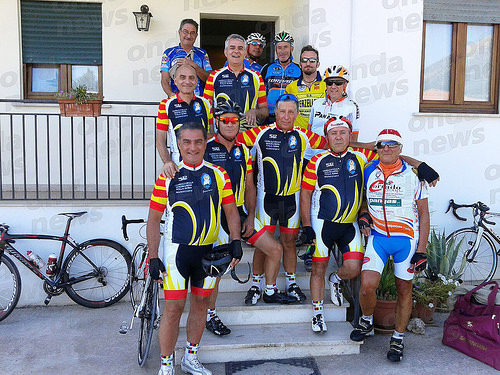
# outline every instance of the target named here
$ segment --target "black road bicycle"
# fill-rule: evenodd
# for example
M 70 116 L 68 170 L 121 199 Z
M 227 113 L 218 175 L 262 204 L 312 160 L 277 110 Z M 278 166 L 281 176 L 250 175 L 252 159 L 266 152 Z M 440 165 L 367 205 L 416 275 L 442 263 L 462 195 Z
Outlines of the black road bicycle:
M 146 243 L 141 242 L 135 247 L 132 258 L 132 263 L 130 289 L 130 299 L 134 312 L 129 326 L 124 330 L 120 330 L 121 333 L 125 333 L 133 327 L 134 318 L 140 319 L 140 324 L 138 340 L 138 362 L 139 366 L 143 366 L 147 359 L 151 345 L 154 331 L 159 328 L 161 317 L 161 312 L 159 302 L 159 283 L 154 281 L 149 274 L 149 265 L 148 248 Z M 142 219 L 133 219 L 128 221 L 124 214 L 122 217 L 122 228 L 124 240 L 128 241 L 127 226 L 132 223 L 137 224 L 142 223 L 143 225 L 139 231 L 142 238 L 146 238 L 145 234 L 140 230 L 145 230 L 146 225 L 146 221 Z
M 457 255 L 454 260 L 453 272 L 461 278 L 459 279 L 467 284 L 478 284 L 491 280 L 495 273 L 497 268 L 497 257 L 500 256 L 500 237 L 488 226 L 497 224 L 487 219 L 491 217 L 500 217 L 500 213 L 490 212 L 490 208 L 481 202 L 465 205 L 455 203 L 451 198 L 447 212 L 451 209 L 454 216 L 461 221 L 468 220 L 458 215 L 456 211 L 460 208 L 471 208 L 473 212 L 473 219 L 474 223 L 472 227 L 464 228 L 458 230 L 450 234 L 446 240 L 446 245 L 457 248 Z
M 93 308 L 107 307 L 119 301 L 129 290 L 129 273 L 131 269 L 131 257 L 127 249 L 117 242 L 107 239 L 91 239 L 80 244 L 70 237 L 69 231 L 72 220 L 87 213 L 83 212 L 65 213 L 58 214 L 68 217 L 65 230 L 63 236 L 35 234 L 15 234 L 9 233 L 9 225 L 0 224 L 0 322 L 4 319 L 13 311 L 17 304 L 21 293 L 21 277 L 17 267 L 7 254 L 15 258 L 43 281 L 43 288 L 47 295 L 44 303 L 48 304 L 53 296 L 57 296 L 65 292 L 75 302 L 83 306 Z M 14 243 L 19 240 L 45 240 L 62 242 L 54 274 L 48 275 L 32 263 L 19 251 L 15 248 Z M 66 246 L 73 248 L 68 256 L 64 258 Z

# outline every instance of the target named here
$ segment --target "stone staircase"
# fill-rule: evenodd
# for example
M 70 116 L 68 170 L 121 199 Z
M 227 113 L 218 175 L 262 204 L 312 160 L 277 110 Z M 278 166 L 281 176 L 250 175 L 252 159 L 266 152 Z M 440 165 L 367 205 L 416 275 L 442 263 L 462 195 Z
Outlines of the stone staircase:
M 220 284 L 217 305 L 217 311 L 222 320 L 233 331 L 229 336 L 218 337 L 205 329 L 200 346 L 199 358 L 202 363 L 218 363 L 222 362 L 267 359 L 282 359 L 296 357 L 354 354 L 360 353 L 360 343 L 353 342 L 348 338 L 353 326 L 346 320 L 348 304 L 345 300 L 345 306 L 339 307 L 332 304 L 330 300 L 328 284 L 326 284 L 324 314 L 328 327 L 328 332 L 322 335 L 316 334 L 311 330 L 312 307 L 309 286 L 310 272 L 305 272 L 302 260 L 297 261 L 297 283 L 308 298 L 301 304 L 281 305 L 264 303 L 261 298 L 255 306 L 246 306 L 243 301 L 247 291 L 251 285 L 251 281 L 245 284 L 240 284 L 231 279 L 229 275 L 223 277 Z M 179 364 L 182 357 L 186 339 L 185 329 L 189 307 L 189 301 L 182 317 L 175 358 Z M 252 263 L 253 248 L 244 245 L 244 254 L 241 262 L 237 267 L 237 272 L 240 279 L 245 279 L 248 272 L 247 262 Z M 284 290 L 285 283 L 282 268 L 277 283 L 280 290 Z M 335 260 L 331 258 L 327 275 L 336 269 Z

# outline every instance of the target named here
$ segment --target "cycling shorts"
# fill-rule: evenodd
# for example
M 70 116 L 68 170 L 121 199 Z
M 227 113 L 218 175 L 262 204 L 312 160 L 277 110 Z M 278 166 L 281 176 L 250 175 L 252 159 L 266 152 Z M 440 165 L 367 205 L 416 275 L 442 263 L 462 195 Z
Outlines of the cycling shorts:
M 394 273 L 397 278 L 404 280 L 412 280 L 414 273 L 409 271 L 411 259 L 416 250 L 417 244 L 417 240 L 401 236 L 393 236 L 389 237 L 376 233 L 369 236 L 362 267 L 362 271 L 369 270 L 375 271 L 381 274 L 389 256 L 392 255 L 394 260 L 395 271 Z
M 165 266 L 167 275 L 164 279 L 164 292 L 166 300 L 172 300 L 185 299 L 187 295 L 188 282 L 190 282 L 192 294 L 206 297 L 210 296 L 215 285 L 215 278 L 207 275 L 202 266 L 201 261 L 203 254 L 212 248 L 212 244 L 208 245 L 198 246 L 178 244 L 165 240 L 164 243 L 164 258 L 163 262 Z
M 363 259 L 363 248 L 361 235 L 357 223 L 339 223 L 322 220 L 323 219 L 312 218 L 312 226 L 316 234 L 316 241 L 315 250 L 312 257 L 312 261 L 328 261 L 330 257 L 329 251 L 336 245 L 338 249 L 342 254 L 344 260 L 349 259 Z
M 285 233 L 298 233 L 299 229 L 299 197 L 300 191 L 298 191 L 292 195 L 280 196 L 274 195 L 263 192 L 259 192 L 257 195 L 256 216 L 254 226 L 256 234 L 250 238 L 249 242 L 252 243 L 265 231 L 269 231 L 274 233 L 277 224 L 279 221 L 280 228 L 280 232 Z

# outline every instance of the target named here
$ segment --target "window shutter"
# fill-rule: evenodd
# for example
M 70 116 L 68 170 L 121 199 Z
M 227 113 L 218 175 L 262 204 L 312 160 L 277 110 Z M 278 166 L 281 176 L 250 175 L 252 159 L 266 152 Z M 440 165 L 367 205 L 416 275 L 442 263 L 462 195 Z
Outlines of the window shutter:
M 102 65 L 102 15 L 101 4 L 91 3 L 21 1 L 22 45 L 23 63 L 32 64 L 69 64 L 92 65 Z
M 466 1 L 462 0 L 424 0 L 423 16 L 426 21 L 460 22 L 469 23 L 500 24 L 500 0 L 470 0 Z

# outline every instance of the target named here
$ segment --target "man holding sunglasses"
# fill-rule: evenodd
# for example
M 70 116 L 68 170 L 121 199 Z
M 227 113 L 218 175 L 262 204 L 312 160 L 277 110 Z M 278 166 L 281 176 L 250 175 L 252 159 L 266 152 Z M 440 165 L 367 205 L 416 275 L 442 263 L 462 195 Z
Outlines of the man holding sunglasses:
M 301 76 L 286 87 L 285 92 L 295 95 L 299 102 L 299 113 L 294 125 L 306 129 L 308 125 L 309 118 L 313 102 L 324 95 L 326 89 L 326 85 L 322 79 L 320 74 L 317 70 L 320 64 L 318 51 L 310 45 L 307 45 L 302 48 L 300 56 L 300 60 L 299 64 L 301 69 Z
M 426 267 L 426 248 L 430 227 L 427 186 L 422 184 L 411 168 L 400 156 L 402 148 L 402 139 L 400 133 L 393 129 L 383 129 L 375 140 L 379 159 L 365 168 L 365 199 L 358 218 L 359 227 L 363 234 L 369 236 L 361 274 L 361 286 L 359 294 L 360 303 L 363 315 L 360 317 L 358 327 L 353 330 L 350 336 L 353 341 L 361 341 L 373 333 L 373 314 L 376 302 L 376 289 L 380 281 L 381 274 L 388 257 L 392 256 L 394 263 L 394 272 L 396 279 L 397 298 L 395 327 L 387 357 L 390 361 L 397 362 L 402 360 L 404 347 L 403 342 L 404 334 L 412 309 L 412 281 L 414 274 L 423 271 Z
M 198 35 L 198 23 L 192 19 L 183 19 L 180 24 L 179 33 L 180 42 L 178 46 L 171 47 L 164 51 L 162 57 L 160 70 L 161 74 L 161 84 L 164 91 L 168 97 L 172 96 L 174 93 L 178 92 L 178 88 L 172 79 L 175 74 L 171 69 L 176 65 L 190 65 L 196 70 L 197 78 L 197 83 L 195 91 L 196 95 L 203 95 L 204 82 L 207 80 L 209 74 L 212 70 L 207 52 L 201 48 L 193 47 Z
M 220 103 L 215 112 L 215 125 L 218 133 L 207 143 L 204 159 L 207 161 L 223 168 L 229 176 L 242 224 L 242 238 L 248 241 L 265 253 L 268 258 L 265 268 L 266 279 L 270 284 L 275 284 L 278 273 L 281 256 L 283 250 L 281 246 L 268 231 L 259 236 L 254 229 L 256 198 L 256 189 L 254 183 L 252 167 L 252 160 L 249 149 L 243 144 L 237 141 L 240 120 L 243 115 L 241 107 L 235 101 L 230 100 Z M 217 278 L 216 284 L 210 299 L 209 308 L 207 312 L 207 319 L 206 328 L 213 333 L 220 336 L 229 334 L 231 330 L 225 326 L 217 315 L 216 308 L 216 302 L 220 278 Z M 216 245 L 229 244 L 229 228 L 223 211 Z M 256 239 L 252 238 L 255 234 Z
M 262 235 L 267 232 L 273 233 L 279 221 L 280 231 L 280 242 L 283 247 L 283 266 L 285 271 L 286 285 L 285 294 L 277 293 L 277 288 L 273 280 L 266 279 L 266 289 L 264 295 L 264 303 L 284 303 L 304 301 L 306 297 L 296 282 L 296 240 L 299 229 L 299 197 L 302 178 L 302 166 L 305 150 L 312 148 L 324 148 L 326 144 L 326 139 L 306 129 L 294 127 L 294 123 L 298 114 L 298 99 L 292 94 L 283 94 L 276 100 L 276 123 L 250 129 L 238 135 L 238 140 L 250 147 L 255 147 L 258 168 L 257 185 L 257 201 L 255 227 L 256 235 L 251 240 Z M 254 253 L 253 266 L 253 284 L 246 296 L 245 303 L 249 305 L 255 304 L 262 293 L 260 286 L 266 262 L 265 254 L 257 248 Z

